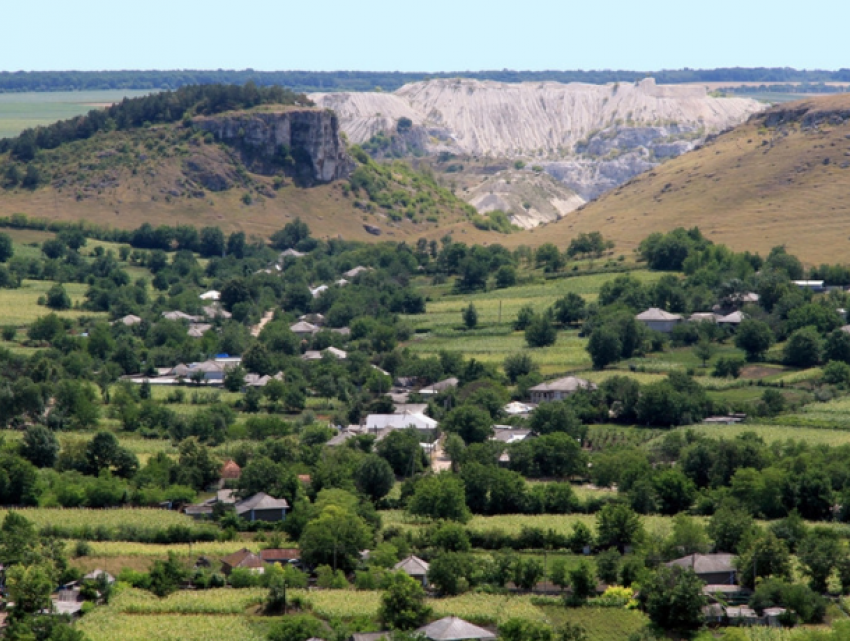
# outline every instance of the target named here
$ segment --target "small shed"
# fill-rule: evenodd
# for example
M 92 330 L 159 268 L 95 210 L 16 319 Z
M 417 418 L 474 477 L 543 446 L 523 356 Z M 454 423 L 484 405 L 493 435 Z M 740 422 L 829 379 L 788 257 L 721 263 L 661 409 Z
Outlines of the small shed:
M 258 574 L 264 573 L 266 564 L 260 557 L 246 548 L 244 548 L 221 559 L 222 565 L 222 572 L 226 575 L 230 575 L 233 570 L 238 568 L 247 569 L 252 572 Z
M 400 570 L 404 572 L 421 583 L 425 587 L 428 585 L 427 576 L 429 564 L 415 555 L 411 555 L 395 564 L 394 570 L 398 571 Z
M 642 323 L 649 329 L 664 333 L 671 333 L 674 327 L 683 321 L 683 316 L 667 312 L 659 308 L 651 308 L 635 316 L 636 320 Z

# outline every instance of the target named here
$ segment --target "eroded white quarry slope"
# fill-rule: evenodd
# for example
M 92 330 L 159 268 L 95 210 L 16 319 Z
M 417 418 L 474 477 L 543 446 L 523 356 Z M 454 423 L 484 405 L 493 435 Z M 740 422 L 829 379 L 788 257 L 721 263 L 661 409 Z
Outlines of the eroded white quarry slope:
M 399 118 L 408 117 L 415 126 L 443 130 L 434 145 L 442 150 L 446 144 L 438 139 L 451 138 L 457 153 L 494 156 L 541 155 L 552 159 L 571 157 L 574 145 L 591 133 L 612 126 L 661 126 L 674 124 L 690 129 L 704 128 L 707 134 L 738 124 L 765 106 L 748 98 L 718 98 L 709 96 L 704 88 L 691 85 L 658 85 L 651 78 L 639 82 L 604 85 L 545 83 L 504 83 L 463 79 L 440 79 L 409 84 L 392 93 L 357 93 L 313 94 L 309 97 L 320 106 L 334 109 L 340 116 L 342 127 L 352 142 L 363 143 L 380 131 L 393 131 Z

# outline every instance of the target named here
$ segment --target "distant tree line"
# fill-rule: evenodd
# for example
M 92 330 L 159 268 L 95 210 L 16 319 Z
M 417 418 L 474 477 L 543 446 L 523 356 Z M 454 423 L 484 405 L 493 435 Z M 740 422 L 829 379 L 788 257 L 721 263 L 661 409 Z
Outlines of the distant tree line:
M 25 162 L 32 160 L 39 149 L 53 149 L 64 143 L 89 138 L 99 131 L 122 130 L 153 124 L 167 124 L 195 115 L 209 115 L 226 111 L 251 108 L 264 104 L 310 104 L 305 97 L 282 87 L 259 87 L 253 83 L 249 82 L 243 85 L 229 85 L 219 84 L 183 86 L 174 91 L 165 91 L 138 98 L 128 98 L 105 109 L 93 109 L 88 114 L 61 121 L 48 126 L 25 130 L 16 138 L 0 139 L 0 153 L 10 152 L 14 159 Z
M 407 83 L 434 78 L 451 78 L 458 77 L 506 82 L 581 82 L 598 84 L 612 82 L 631 82 L 653 76 L 658 82 L 672 84 L 694 82 L 747 82 L 780 83 L 796 82 L 817 83 L 850 81 L 850 69 L 828 70 L 799 70 L 792 68 L 742 68 L 690 69 L 645 71 L 625 70 L 560 70 L 532 71 L 503 70 L 434 72 L 405 72 L 334 71 L 330 72 L 296 71 L 215 70 L 115 71 L 76 71 L 0 72 L 0 93 L 55 91 L 174 89 L 190 85 L 254 83 L 258 86 L 280 85 L 299 92 L 322 91 L 373 91 L 378 87 L 391 91 Z

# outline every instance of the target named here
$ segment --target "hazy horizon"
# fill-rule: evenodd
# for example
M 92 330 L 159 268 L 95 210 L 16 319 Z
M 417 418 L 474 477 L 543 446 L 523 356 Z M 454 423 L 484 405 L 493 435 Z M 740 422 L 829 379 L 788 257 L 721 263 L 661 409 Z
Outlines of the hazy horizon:
M 828 19 L 820 12 L 783 12 L 774 3 L 717 1 L 709 11 L 685 7 L 670 0 L 642 3 L 618 1 L 568 7 L 568 3 L 533 0 L 520 6 L 500 0 L 461 3 L 438 0 L 410 9 L 388 0 L 363 0 L 360 4 L 331 0 L 320 5 L 262 0 L 245 9 L 234 9 L 231 3 L 209 0 L 201 9 L 179 3 L 151 0 L 143 6 L 122 6 L 103 0 L 85 0 L 69 3 L 52 1 L 7 6 L 3 13 L 8 27 L 0 44 L 0 71 L 242 69 L 259 70 L 449 72 L 510 69 L 519 71 L 711 69 L 721 67 L 785 67 L 832 70 L 848 66 L 836 46 L 824 47 L 823 42 L 841 42 L 850 12 L 850 4 L 830 7 Z

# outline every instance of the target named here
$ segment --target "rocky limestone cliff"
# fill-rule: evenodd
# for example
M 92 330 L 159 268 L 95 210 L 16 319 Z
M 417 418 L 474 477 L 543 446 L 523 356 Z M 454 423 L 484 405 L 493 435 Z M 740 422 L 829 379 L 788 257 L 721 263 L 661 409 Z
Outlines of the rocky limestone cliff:
M 291 171 L 305 183 L 324 183 L 348 177 L 355 166 L 340 138 L 339 120 L 334 112 L 324 109 L 297 108 L 271 112 L 243 112 L 198 118 L 193 121 L 194 126 L 203 131 L 212 133 L 215 138 L 238 150 L 244 163 L 257 173 L 273 173 L 281 168 Z
M 764 108 L 763 104 L 747 98 L 717 98 L 708 95 L 704 87 L 690 85 L 658 86 L 653 79 L 605 85 L 545 83 L 503 83 L 462 79 L 441 79 L 408 84 L 393 93 L 359 93 L 311 94 L 315 104 L 335 110 L 350 141 L 363 144 L 379 136 L 392 139 L 383 149 L 388 155 L 452 153 L 463 156 L 521 159 L 540 165 L 551 175 L 565 183 L 578 197 L 552 204 L 551 210 L 563 214 L 671 158 L 697 147 L 709 135 L 738 124 Z M 548 221 L 550 216 L 537 216 L 516 206 L 509 212 L 520 225 L 529 226 Z M 482 198 L 479 191 L 471 189 L 477 199 L 468 201 L 486 211 L 493 198 Z M 411 121 L 404 128 L 398 127 L 401 118 Z

